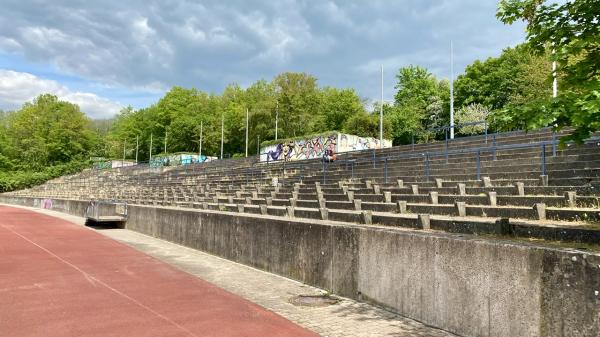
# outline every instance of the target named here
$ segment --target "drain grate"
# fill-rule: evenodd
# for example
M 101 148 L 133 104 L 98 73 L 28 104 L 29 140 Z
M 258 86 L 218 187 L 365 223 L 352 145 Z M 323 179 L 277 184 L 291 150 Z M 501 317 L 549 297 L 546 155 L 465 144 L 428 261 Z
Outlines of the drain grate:
M 289 302 L 294 305 L 298 306 L 317 307 L 322 307 L 337 304 L 340 300 L 329 295 L 298 295 L 290 298 Z

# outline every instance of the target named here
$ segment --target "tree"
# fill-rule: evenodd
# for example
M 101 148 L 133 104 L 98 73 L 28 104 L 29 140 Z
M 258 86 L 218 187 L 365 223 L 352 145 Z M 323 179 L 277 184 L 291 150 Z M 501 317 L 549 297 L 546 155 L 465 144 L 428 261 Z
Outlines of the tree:
M 491 57 L 484 61 L 477 60 L 466 67 L 464 74 L 459 75 L 455 83 L 455 101 L 458 108 L 475 103 L 484 105 L 495 111 L 505 108 L 510 104 L 518 106 L 533 99 L 548 98 L 551 94 L 551 85 L 547 80 L 551 70 L 551 65 L 546 55 L 534 55 L 526 45 L 520 45 L 514 48 L 506 48 L 499 57 Z
M 347 119 L 342 129 L 343 132 L 363 137 L 368 137 L 379 138 L 379 115 L 373 114 L 369 114 L 363 111 L 353 115 Z M 391 136 L 391 126 L 389 121 L 384 120 L 384 138 Z
M 6 126 L 6 137 L 10 139 L 11 146 L 6 157 L 17 159 L 20 167 L 36 169 L 43 167 L 85 158 L 95 144 L 94 134 L 90 129 L 90 120 L 79 109 L 77 105 L 58 100 L 56 96 L 46 94 L 36 97 L 33 102 L 24 104 L 22 108 L 11 115 Z
M 550 52 L 551 59 L 557 62 L 557 73 L 561 75 L 560 91 L 555 99 L 538 99 L 516 109 L 506 109 L 503 124 L 510 126 L 523 126 L 528 129 L 552 125 L 559 129 L 569 125 L 575 128 L 571 136 L 562 140 L 571 139 L 580 143 L 593 132 L 600 129 L 600 38 L 600 3 L 596 0 L 586 0 L 568 1 L 561 4 L 552 3 L 548 4 L 543 0 L 501 0 L 498 8 L 497 17 L 506 24 L 511 24 L 518 20 L 527 21 L 527 44 L 538 55 Z
M 464 126 L 460 126 L 460 124 L 465 124 L 486 121 L 490 112 L 488 108 L 478 103 L 471 103 L 471 104 L 464 106 L 456 112 L 456 122 L 459 126 L 458 133 L 470 135 L 475 134 L 481 133 L 485 130 L 486 124 L 477 124 Z
M 393 128 L 393 138 L 395 144 L 401 144 L 410 143 L 416 134 L 417 141 L 421 136 L 430 137 L 434 134 L 425 135 L 425 130 L 431 128 L 449 124 L 449 83 L 438 79 L 425 68 L 413 65 L 401 68 L 396 76 L 398 82 L 395 87 L 396 91 L 394 107 L 384 108 L 386 116 Z
M 313 129 L 316 122 L 314 118 L 319 109 L 319 96 L 316 78 L 306 73 L 295 73 L 287 72 L 277 76 L 273 81 L 277 97 L 279 111 L 281 132 L 280 138 L 297 136 L 310 133 Z
M 355 90 L 353 89 L 338 89 L 330 87 L 325 87 L 321 92 L 319 115 L 319 122 L 315 127 L 314 131 L 318 132 L 323 131 L 340 130 L 345 124 L 347 120 L 353 116 L 364 114 L 366 112 L 364 106 Z

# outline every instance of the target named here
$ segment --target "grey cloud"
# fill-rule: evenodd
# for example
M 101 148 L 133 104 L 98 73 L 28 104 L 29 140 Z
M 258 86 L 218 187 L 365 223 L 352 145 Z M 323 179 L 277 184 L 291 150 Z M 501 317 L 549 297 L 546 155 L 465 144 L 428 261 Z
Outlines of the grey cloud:
M 122 1 L 82 2 L 59 1 L 30 3 L 10 0 L 4 2 L 0 22 L 0 51 L 20 54 L 30 60 L 51 63 L 66 73 L 106 83 L 139 88 L 167 88 L 173 85 L 193 86 L 218 93 L 227 83 L 235 81 L 244 85 L 260 78 L 269 78 L 283 71 L 306 71 L 318 77 L 321 84 L 356 88 L 363 97 L 379 97 L 379 65 L 385 65 L 386 98 L 393 96 L 393 75 L 399 67 L 411 64 L 426 66 L 439 76 L 449 77 L 448 55 L 450 38 L 455 42 L 455 60 L 457 72 L 475 59 L 496 55 L 506 46 L 515 44 L 523 39 L 522 26 L 504 26 L 495 19 L 496 0 L 480 0 L 332 1 L 206 1 L 198 2 Z

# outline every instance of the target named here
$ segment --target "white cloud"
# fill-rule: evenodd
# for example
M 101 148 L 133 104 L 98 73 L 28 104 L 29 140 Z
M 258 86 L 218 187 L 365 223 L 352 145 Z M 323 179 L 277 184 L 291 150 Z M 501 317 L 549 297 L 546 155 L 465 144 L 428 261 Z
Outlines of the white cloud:
M 75 3 L 63 0 L 47 2 L 4 1 L 0 15 L 0 52 L 18 55 L 26 61 L 45 64 L 73 77 L 131 89 L 156 88 L 159 92 L 176 84 L 219 93 L 229 82 L 246 83 L 261 79 L 268 79 L 284 71 L 305 71 L 317 76 L 320 84 L 356 88 L 361 96 L 378 97 L 378 66 L 384 63 L 386 82 L 393 88 L 394 74 L 401 65 L 416 64 L 426 67 L 440 77 L 448 73 L 447 57 L 450 39 L 455 42 L 455 68 L 457 74 L 472 61 L 498 55 L 502 49 L 524 40 L 523 25 L 505 26 L 495 18 L 497 1 L 467 0 L 341 1 L 337 0 L 223 1 L 219 0 L 187 1 L 173 3 L 155 0 L 107 0 L 100 2 Z
M 119 103 L 107 99 L 91 93 L 73 91 L 53 80 L 43 79 L 31 74 L 22 72 L 0 69 L 0 108 L 5 109 L 15 109 L 19 107 L 24 103 L 31 100 L 40 94 L 47 93 L 53 94 L 57 96 L 61 99 L 79 105 L 80 109 L 92 118 L 105 118 L 114 116 L 122 107 Z

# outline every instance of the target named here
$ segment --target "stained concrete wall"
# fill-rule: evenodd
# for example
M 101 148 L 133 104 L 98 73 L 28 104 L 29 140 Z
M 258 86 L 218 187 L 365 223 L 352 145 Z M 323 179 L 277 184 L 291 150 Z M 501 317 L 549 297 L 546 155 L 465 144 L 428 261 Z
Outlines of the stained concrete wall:
M 456 235 L 350 225 L 340 225 L 319 221 L 197 210 L 130 206 L 127 228 L 184 245 L 325 289 L 337 294 L 384 306 L 403 315 L 463 336 L 580 336 L 587 337 L 598 336 L 600 325 L 600 255 L 551 249 L 500 241 L 484 240 Z M 68 213 L 82 216 L 87 202 L 56 200 L 51 204 Z M 17 199 L 0 196 L 0 201 L 34 206 L 33 199 Z

